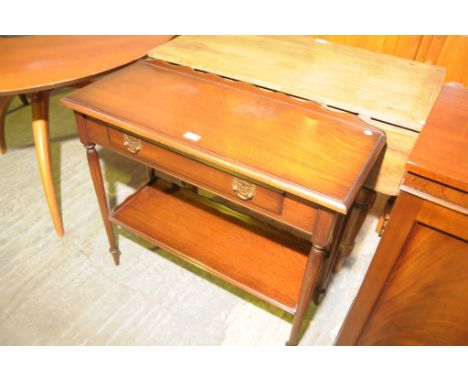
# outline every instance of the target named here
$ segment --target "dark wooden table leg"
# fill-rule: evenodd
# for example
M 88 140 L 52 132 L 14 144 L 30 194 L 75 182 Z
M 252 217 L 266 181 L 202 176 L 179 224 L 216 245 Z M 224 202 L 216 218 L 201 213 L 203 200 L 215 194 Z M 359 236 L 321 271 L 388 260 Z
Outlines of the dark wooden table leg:
M 112 224 L 109 220 L 109 209 L 100 165 L 99 161 L 99 157 L 94 145 L 93 143 L 85 145 L 87 152 L 87 157 L 92 178 L 100 209 L 105 228 L 111 248 L 109 250 L 113 257 L 115 264 L 119 266 L 119 258 L 120 252 L 117 243 Z
M 333 230 L 333 240 L 329 248 L 326 253 L 326 257 L 323 263 L 317 282 L 317 286 L 314 293 L 314 301 L 316 305 L 320 304 L 325 296 L 328 284 L 331 277 L 331 272 L 337 260 L 338 252 L 339 245 L 342 240 L 343 235 L 346 228 L 347 221 L 347 217 L 342 215 L 337 218 L 336 223 Z
M 148 179 L 148 183 L 151 183 L 156 177 L 155 171 L 154 169 L 150 167 L 146 167 L 147 175 Z
M 0 96 L 0 154 L 5 154 L 7 150 L 7 148 L 5 138 L 5 120 L 7 111 L 10 104 L 14 96 Z
M 59 236 L 63 236 L 64 232 L 61 215 L 59 210 L 53 178 L 52 165 L 49 134 L 48 117 L 49 95 L 48 91 L 32 94 L 32 111 L 33 121 L 32 126 L 36 152 L 42 183 L 51 215 L 56 231 Z
M 379 218 L 376 230 L 379 236 L 382 236 L 387 225 L 392 210 L 396 200 L 396 196 L 389 196 L 385 205 L 384 211 L 383 212 Z
M 20 99 L 23 104 L 23 106 L 27 106 L 29 105 L 29 101 L 26 95 L 24 94 L 20 94 L 19 97 Z
M 302 325 L 313 294 L 315 289 L 322 262 L 325 252 L 324 248 L 313 244 L 308 257 L 304 278 L 301 289 L 298 303 L 289 340 L 285 344 L 289 346 L 294 346 L 298 344 L 300 334 Z
M 350 212 L 345 226 L 343 235 L 340 241 L 338 249 L 337 259 L 334 265 L 333 272 L 338 272 L 342 267 L 346 259 L 351 253 L 355 243 L 356 238 L 362 226 L 367 215 L 375 200 L 376 194 L 374 191 L 363 188 L 357 197 Z

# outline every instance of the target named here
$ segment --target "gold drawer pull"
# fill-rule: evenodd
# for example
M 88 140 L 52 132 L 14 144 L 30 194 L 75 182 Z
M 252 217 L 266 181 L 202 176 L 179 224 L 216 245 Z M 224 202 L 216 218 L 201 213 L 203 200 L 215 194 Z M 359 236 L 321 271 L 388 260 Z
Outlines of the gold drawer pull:
M 232 189 L 240 199 L 244 200 L 248 200 L 252 199 L 255 195 L 256 190 L 256 186 L 243 180 L 237 178 L 233 178 L 232 185 Z
M 124 145 L 127 149 L 129 151 L 134 154 L 138 153 L 141 149 L 141 140 L 137 138 L 124 134 Z

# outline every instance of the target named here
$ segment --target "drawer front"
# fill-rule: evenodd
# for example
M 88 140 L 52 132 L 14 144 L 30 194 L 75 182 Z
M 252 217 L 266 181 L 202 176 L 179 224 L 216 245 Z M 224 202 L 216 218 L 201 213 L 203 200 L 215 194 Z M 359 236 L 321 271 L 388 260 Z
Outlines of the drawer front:
M 283 204 L 284 194 L 252 183 L 236 176 L 187 157 L 157 145 L 140 139 L 112 128 L 108 128 L 109 144 L 120 152 L 146 163 L 169 174 L 212 192 L 216 193 L 244 205 L 253 205 L 267 211 L 277 214 L 281 214 Z
M 219 194 L 227 199 L 251 209 L 261 212 L 277 221 L 287 224 L 308 234 L 312 233 L 317 213 L 317 208 L 310 204 L 288 194 L 284 194 L 256 185 L 255 194 L 248 200 L 244 200 L 232 189 L 235 176 L 223 171 L 193 160 L 159 146 L 142 140 L 132 142 L 132 138 L 125 139 L 124 133 L 102 122 L 89 118 L 85 118 L 86 131 L 90 140 L 105 147 L 110 147 L 124 155 L 159 169 L 167 173 L 212 192 Z M 249 196 L 249 187 L 236 186 L 237 190 L 244 198 Z

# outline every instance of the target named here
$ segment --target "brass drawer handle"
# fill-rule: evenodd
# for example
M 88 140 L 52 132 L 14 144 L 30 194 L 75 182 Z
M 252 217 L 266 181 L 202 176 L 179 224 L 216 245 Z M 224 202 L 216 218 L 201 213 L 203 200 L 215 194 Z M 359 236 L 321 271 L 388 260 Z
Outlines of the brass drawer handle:
M 255 195 L 256 190 L 256 186 L 243 180 L 237 178 L 233 178 L 232 185 L 232 189 L 236 194 L 239 198 L 245 201 L 252 199 Z
M 137 138 L 124 134 L 124 145 L 127 149 L 129 151 L 134 154 L 138 153 L 141 149 L 141 140 Z

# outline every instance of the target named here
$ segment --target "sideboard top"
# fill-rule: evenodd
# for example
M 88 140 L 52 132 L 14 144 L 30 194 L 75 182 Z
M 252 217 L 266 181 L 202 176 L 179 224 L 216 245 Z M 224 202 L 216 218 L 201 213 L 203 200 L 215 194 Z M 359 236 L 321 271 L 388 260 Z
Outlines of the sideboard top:
M 101 120 L 182 153 L 218 166 L 256 181 L 285 191 L 342 213 L 346 213 L 376 160 L 385 142 L 385 137 L 381 131 L 362 122 L 353 116 L 331 112 L 323 109 L 313 102 L 303 102 L 279 93 L 266 92 L 252 85 L 228 80 L 211 74 L 197 72 L 186 67 L 172 65 L 156 60 L 139 62 L 107 76 L 88 86 L 72 93 L 61 101 L 67 106 L 79 112 Z
M 445 85 L 440 94 L 429 117 L 426 125 L 422 131 L 409 157 L 406 168 L 409 171 L 462 190 L 468 193 L 468 89 L 449 85 Z
M 307 36 L 181 36 L 151 50 L 148 54 L 151 57 L 222 75 L 331 106 L 416 131 L 420 131 L 425 122 L 442 85 L 446 69 L 384 54 L 376 53 L 357 48 L 337 44 Z

